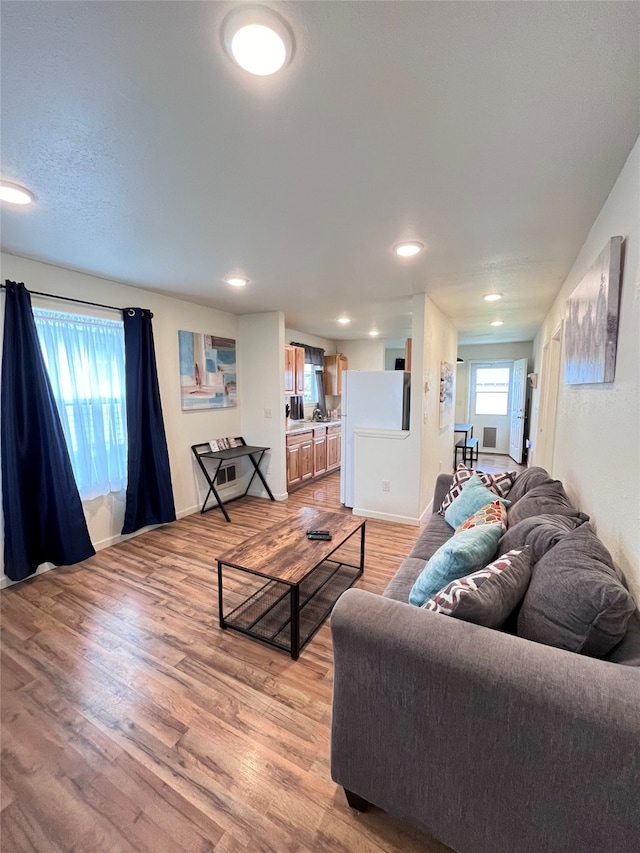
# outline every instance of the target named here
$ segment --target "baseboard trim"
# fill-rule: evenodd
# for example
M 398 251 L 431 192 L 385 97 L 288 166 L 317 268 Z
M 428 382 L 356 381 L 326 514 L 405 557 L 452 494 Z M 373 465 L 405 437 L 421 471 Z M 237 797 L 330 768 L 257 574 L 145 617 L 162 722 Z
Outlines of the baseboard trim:
M 402 524 L 417 526 L 421 525 L 420 518 L 399 515 L 390 513 L 386 513 L 363 509 L 355 507 L 352 510 L 353 515 L 368 518 Z

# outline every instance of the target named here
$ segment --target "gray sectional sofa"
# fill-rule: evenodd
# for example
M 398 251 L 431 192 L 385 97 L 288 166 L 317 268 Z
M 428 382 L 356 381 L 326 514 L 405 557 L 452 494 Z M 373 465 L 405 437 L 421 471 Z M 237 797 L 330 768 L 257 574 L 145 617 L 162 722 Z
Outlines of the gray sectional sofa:
M 508 526 L 498 552 L 525 545 L 531 549 L 531 579 L 523 600 L 500 631 L 407 604 L 411 587 L 432 554 L 455 533 L 437 511 L 451 484 L 451 475 L 440 475 L 434 492 L 434 512 L 382 596 L 354 588 L 342 594 L 331 617 L 335 664 L 331 753 L 331 778 L 345 789 L 350 805 L 362 811 L 372 804 L 409 821 L 460 853 L 633 853 L 640 850 L 640 614 L 617 576 L 609 555 L 595 535 L 584 514 L 572 507 L 561 485 L 538 467 L 519 474 L 509 492 Z M 558 645 L 527 639 L 538 631 Z

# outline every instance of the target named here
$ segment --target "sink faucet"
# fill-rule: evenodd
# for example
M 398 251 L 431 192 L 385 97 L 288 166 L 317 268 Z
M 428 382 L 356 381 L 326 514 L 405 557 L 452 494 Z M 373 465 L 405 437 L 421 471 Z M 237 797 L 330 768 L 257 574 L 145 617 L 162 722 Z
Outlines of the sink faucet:
M 316 406 L 313 411 L 312 416 L 312 420 L 317 422 L 318 421 L 322 420 L 322 413 L 321 409 L 317 406 Z

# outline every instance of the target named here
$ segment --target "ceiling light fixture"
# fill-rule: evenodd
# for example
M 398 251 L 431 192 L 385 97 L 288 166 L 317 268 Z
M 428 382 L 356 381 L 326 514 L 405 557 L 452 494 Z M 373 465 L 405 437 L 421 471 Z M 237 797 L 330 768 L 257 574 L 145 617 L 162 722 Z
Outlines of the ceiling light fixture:
M 490 325 L 494 327 L 498 327 L 504 324 L 502 320 L 493 320 Z
M 338 319 L 338 323 L 345 325 L 351 323 L 350 318 L 346 317 L 341 317 L 339 318 Z
M 225 282 L 235 287 L 242 287 L 248 284 L 249 280 L 246 278 L 238 276 L 230 276 L 225 278 Z
M 4 181 L 0 181 L 0 200 L 19 205 L 26 205 L 31 203 L 34 199 L 33 194 L 25 188 L 15 184 Z
M 379 334 L 380 333 L 376 330 L 371 330 L 370 332 L 369 330 L 369 335 L 373 337 L 377 337 Z
M 393 248 L 394 252 L 401 257 L 409 257 L 418 254 L 425 247 L 422 243 L 415 241 L 406 241 L 396 244 Z
M 499 292 L 493 292 L 495 293 L 491 293 L 487 294 L 483 297 L 485 301 L 491 302 L 500 300 L 502 298 L 503 294 Z
M 237 64 L 250 73 L 259 76 L 267 76 L 275 73 L 289 62 L 293 53 L 293 35 L 286 21 L 271 9 L 259 6 L 241 7 L 229 15 L 223 25 L 223 42 L 227 51 Z

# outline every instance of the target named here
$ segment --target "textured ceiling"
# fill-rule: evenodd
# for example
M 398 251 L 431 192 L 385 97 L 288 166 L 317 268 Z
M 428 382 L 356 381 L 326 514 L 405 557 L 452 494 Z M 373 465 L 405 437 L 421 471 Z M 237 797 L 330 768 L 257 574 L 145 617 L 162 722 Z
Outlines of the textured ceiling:
M 426 292 L 459 329 L 461 343 L 531 340 L 553 300 L 640 131 L 638 95 L 640 4 L 623 2 L 315 2 L 267 3 L 288 20 L 296 36 L 295 54 L 288 68 L 272 78 L 255 78 L 233 65 L 221 47 L 220 22 L 238 4 L 222 2 L 4 2 L 0 6 L 2 30 L 2 177 L 28 186 L 38 199 L 31 209 L 2 209 L 2 246 L 5 251 L 160 291 L 236 313 L 284 310 L 288 327 L 334 339 L 362 338 L 374 325 L 389 342 L 411 334 L 411 294 Z M 419 257 L 401 261 L 390 252 L 394 242 L 415 237 L 427 247 Z M 245 290 L 231 289 L 222 279 L 231 272 L 244 273 L 252 282 Z M 490 307 L 481 296 L 494 288 L 506 294 L 502 302 Z M 335 322 L 344 312 L 354 319 L 346 329 Z M 497 316 L 506 322 L 499 330 L 488 325 Z

